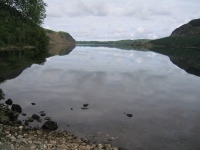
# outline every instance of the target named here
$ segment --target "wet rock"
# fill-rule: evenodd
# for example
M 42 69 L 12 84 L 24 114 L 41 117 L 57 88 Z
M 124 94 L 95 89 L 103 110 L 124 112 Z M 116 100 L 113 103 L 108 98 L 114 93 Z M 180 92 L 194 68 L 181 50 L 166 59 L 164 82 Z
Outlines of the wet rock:
M 47 120 L 51 120 L 51 117 L 46 117 L 43 119 Z
M 40 116 L 46 116 L 46 114 L 45 113 L 41 113 Z
M 35 103 L 31 103 L 33 105 L 37 105 Z
M 27 126 L 29 125 L 29 121 L 27 120 L 26 119 L 24 124 Z
M 40 116 L 36 114 L 34 114 L 33 113 L 32 118 L 36 120 L 40 118 Z
M 87 104 L 83 104 L 84 107 L 86 107 L 90 104 L 85 103 Z
M 8 105 L 12 105 L 13 103 L 14 102 L 10 99 L 9 99 L 4 102 Z
M 22 113 L 23 117 L 24 116 L 28 115 L 26 113 Z
M 21 106 L 17 104 L 13 104 L 11 108 L 12 110 L 20 113 L 22 112 L 22 110 Z
M 125 114 L 129 117 L 132 117 L 134 115 L 130 114 Z
M 56 122 L 52 121 L 48 121 L 44 123 L 42 127 L 44 129 L 52 130 L 56 130 L 58 128 L 58 124 Z
M 28 120 L 29 122 L 33 122 L 35 120 L 33 118 L 29 118 Z

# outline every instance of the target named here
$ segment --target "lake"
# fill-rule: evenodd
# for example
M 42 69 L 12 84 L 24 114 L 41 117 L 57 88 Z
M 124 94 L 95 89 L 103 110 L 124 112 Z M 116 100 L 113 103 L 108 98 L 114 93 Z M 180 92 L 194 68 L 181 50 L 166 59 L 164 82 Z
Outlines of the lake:
M 200 149 L 200 82 L 200 77 L 186 72 L 186 71 L 173 64 L 169 57 L 152 51 L 122 50 L 114 48 L 98 47 L 85 47 L 77 46 L 70 54 L 61 56 L 57 55 L 47 58 L 43 64 L 33 64 L 29 67 L 25 69 L 15 78 L 11 78 L 0 84 L 0 88 L 5 94 L 5 99 L 11 98 L 15 103 L 20 104 L 27 116 L 20 116 L 20 119 L 25 119 L 34 113 L 38 114 L 42 110 L 55 121 L 59 124 L 59 129 L 67 130 L 80 137 L 87 138 L 91 140 L 104 143 L 108 142 L 115 146 L 125 148 L 131 150 L 195 150 Z M 32 126 L 40 124 L 33 121 Z M 82 104 L 89 104 L 86 108 Z M 36 103 L 36 105 L 31 105 L 31 103 Z

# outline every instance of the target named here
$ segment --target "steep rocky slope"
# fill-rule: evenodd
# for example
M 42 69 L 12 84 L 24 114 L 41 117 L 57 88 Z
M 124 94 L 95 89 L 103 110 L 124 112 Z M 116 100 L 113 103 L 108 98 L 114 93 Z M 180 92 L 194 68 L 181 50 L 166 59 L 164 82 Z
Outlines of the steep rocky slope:
M 177 37 L 186 36 L 195 35 L 199 34 L 200 36 L 200 19 L 197 19 L 193 20 L 189 22 L 186 24 L 185 24 L 174 30 L 170 36 L 171 37 Z
M 49 44 L 62 44 L 75 45 L 76 43 L 75 39 L 68 33 L 59 31 L 60 32 L 56 32 L 51 30 L 45 29 L 46 34 L 50 39 Z

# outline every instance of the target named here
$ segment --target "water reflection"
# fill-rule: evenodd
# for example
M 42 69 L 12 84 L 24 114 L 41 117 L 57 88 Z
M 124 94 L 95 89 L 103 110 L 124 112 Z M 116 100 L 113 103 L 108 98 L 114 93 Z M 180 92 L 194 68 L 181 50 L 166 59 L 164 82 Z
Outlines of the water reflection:
M 199 111 L 200 103 L 199 98 L 200 78 L 189 74 L 176 66 L 170 61 L 169 57 L 153 52 L 128 51 L 106 48 L 76 47 L 69 55 L 61 56 L 56 56 L 48 58 L 44 65 L 33 64 L 30 68 L 24 70 L 22 74 L 13 80 L 9 80 L 0 85 L 4 92 L 7 98 L 14 99 L 17 103 L 21 105 L 27 116 L 31 116 L 35 112 L 45 111 L 46 115 L 52 117 L 55 121 L 59 123 L 59 128 L 66 129 L 80 136 L 88 137 L 92 140 L 107 142 L 129 149 L 147 149 L 151 150 L 160 149 L 166 150 L 171 149 L 176 150 L 183 149 L 200 149 L 199 141 L 200 137 L 199 133 L 197 132 L 200 127 L 200 109 Z M 36 103 L 35 107 L 30 103 Z M 82 109 L 83 107 L 90 109 Z
M 49 53 L 52 55 L 68 55 L 75 47 L 75 45 L 61 44 L 54 44 L 56 45 L 52 45 L 49 49 Z
M 172 62 L 173 63 L 180 68 L 185 70 L 187 73 L 192 74 L 198 76 L 200 76 L 200 53 L 199 49 L 161 49 L 157 48 L 159 49 L 152 49 L 152 51 L 154 51 L 158 53 L 165 54 L 163 55 L 169 56 L 169 57 Z

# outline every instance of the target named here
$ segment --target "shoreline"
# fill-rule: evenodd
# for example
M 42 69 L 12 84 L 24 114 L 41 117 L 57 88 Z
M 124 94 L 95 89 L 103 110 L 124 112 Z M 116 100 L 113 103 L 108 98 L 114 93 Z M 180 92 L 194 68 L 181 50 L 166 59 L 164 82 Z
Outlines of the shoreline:
M 35 127 L 33 128 L 23 124 L 20 120 L 16 119 L 20 113 L 17 112 L 10 109 L 8 105 L 1 103 L 0 104 L 0 149 L 5 150 L 36 150 L 34 149 L 43 150 L 96 150 L 119 150 L 122 148 L 112 147 L 108 142 L 107 144 L 95 143 L 90 143 L 90 141 L 89 140 L 80 138 L 71 133 L 67 131 L 46 130 L 41 127 Z M 10 118 L 9 113 L 13 113 L 15 117 L 14 121 Z

